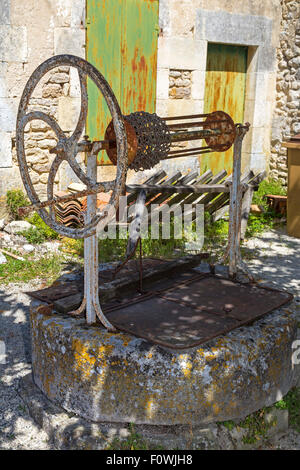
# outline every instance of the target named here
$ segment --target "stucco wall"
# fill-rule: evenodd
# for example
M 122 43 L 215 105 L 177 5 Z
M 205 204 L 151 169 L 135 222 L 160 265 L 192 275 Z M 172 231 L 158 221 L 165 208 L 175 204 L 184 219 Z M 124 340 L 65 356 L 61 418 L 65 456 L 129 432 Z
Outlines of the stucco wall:
M 299 110 L 300 88 L 299 63 L 300 41 L 299 4 L 297 0 L 270 0 L 262 2 L 258 0 L 209 0 L 160 0 L 158 51 L 157 90 L 157 112 L 160 116 L 202 112 L 204 103 L 206 59 L 207 46 L 209 42 L 244 45 L 249 46 L 244 121 L 251 122 L 251 130 L 245 140 L 243 150 L 243 169 L 250 168 L 257 170 L 270 167 L 270 174 L 286 182 L 286 151 L 281 146 L 282 139 L 299 130 Z M 22 186 L 16 164 L 15 143 L 15 125 L 17 108 L 25 83 L 35 68 L 47 58 L 60 53 L 69 53 L 85 57 L 85 0 L 18 0 L 2 0 L 0 4 L 0 195 L 6 193 L 7 189 Z M 76 119 L 79 103 L 79 91 L 73 74 L 65 68 L 54 75 L 46 77 L 35 98 L 47 112 L 55 117 L 66 131 L 70 131 L 74 123 L 70 117 Z M 34 184 L 40 194 L 45 196 L 48 169 L 52 158 L 49 152 L 52 136 L 49 130 L 36 123 L 26 130 L 26 141 L 31 176 Z M 184 171 L 201 168 L 201 162 L 196 158 L 163 161 L 161 166 L 171 172 L 178 167 Z M 57 180 L 57 188 L 64 188 L 69 181 L 77 179 L 67 167 L 60 170 Z M 114 176 L 114 167 L 99 168 L 100 178 L 107 179 Z M 141 175 L 130 172 L 129 179 L 140 179 Z
M 251 129 L 246 138 L 243 149 L 243 169 L 250 168 L 258 171 L 267 168 L 270 156 L 270 138 L 273 112 L 275 104 L 276 60 L 276 49 L 278 45 L 280 28 L 281 8 L 279 0 L 265 1 L 235 1 L 213 0 L 209 2 L 198 0 L 160 0 L 160 32 L 158 54 L 158 77 L 157 106 L 158 114 L 164 115 L 169 114 L 177 115 L 203 112 L 204 101 L 207 46 L 209 42 L 248 46 L 248 59 L 244 121 L 251 122 Z M 190 94 L 181 96 L 174 100 L 169 91 L 174 71 L 189 71 L 192 79 Z M 189 166 L 197 166 L 199 161 L 195 158 L 188 161 Z M 187 159 L 181 163 L 187 166 Z M 180 163 L 174 161 L 174 165 Z

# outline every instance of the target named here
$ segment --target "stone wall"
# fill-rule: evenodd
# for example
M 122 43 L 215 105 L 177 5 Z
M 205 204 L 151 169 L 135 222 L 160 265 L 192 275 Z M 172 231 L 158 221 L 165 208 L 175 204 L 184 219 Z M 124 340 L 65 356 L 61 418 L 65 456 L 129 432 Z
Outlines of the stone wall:
M 64 53 L 69 53 L 83 57 L 85 56 L 85 0 L 25 0 L 1 0 L 0 11 L 0 194 L 5 194 L 8 189 L 22 187 L 16 156 L 15 145 L 15 130 L 17 109 L 23 89 L 29 77 L 39 64 L 53 55 Z M 41 110 L 54 117 L 60 124 L 63 130 L 70 131 L 73 124 L 72 115 L 76 116 L 76 111 L 78 107 L 79 91 L 76 82 L 76 78 L 69 74 L 69 68 L 64 67 L 49 74 L 42 81 L 41 86 L 37 87 L 30 102 L 31 108 Z M 54 134 L 46 124 L 41 121 L 33 121 L 25 130 L 26 153 L 32 179 L 35 188 L 41 196 L 45 196 L 46 192 L 47 173 L 53 157 L 49 153 L 49 149 L 54 143 Z M 72 177 L 61 168 L 55 182 L 62 184 L 67 177 Z
M 157 113 L 162 116 L 203 113 L 204 99 L 207 43 L 212 42 L 247 45 L 249 50 L 244 119 L 251 123 L 251 130 L 244 142 L 243 167 L 259 170 L 270 167 L 270 175 L 286 181 L 286 151 L 281 145 L 282 140 L 292 134 L 300 131 L 299 119 L 300 79 L 299 73 L 300 57 L 300 6 L 298 0 L 246 0 L 242 2 L 236 0 L 160 0 L 157 83 Z M 85 0 L 26 0 L 26 6 L 22 0 L 1 0 L 0 9 L 0 195 L 5 194 L 8 188 L 22 187 L 16 162 L 15 143 L 15 123 L 18 104 L 27 79 L 39 64 L 55 54 L 68 53 L 85 57 Z M 70 132 L 74 126 L 78 111 L 80 96 L 77 82 L 72 70 L 63 68 L 47 76 L 35 94 L 32 104 L 37 102 L 48 113 L 56 118 L 60 125 L 66 132 Z M 47 126 L 40 122 L 33 122 L 26 129 L 26 140 L 28 160 L 33 182 L 40 195 L 45 196 L 47 173 L 52 157 L 49 152 L 54 136 Z M 183 171 L 199 169 L 202 163 L 196 157 L 164 161 L 161 166 L 170 173 L 177 168 Z M 68 182 L 76 181 L 76 177 L 66 164 L 61 166 L 56 180 L 57 188 L 65 188 Z M 115 169 L 109 166 L 99 168 L 99 179 L 109 179 L 114 177 Z M 129 179 L 139 179 L 145 176 L 130 172 Z
M 279 180 L 286 185 L 287 180 L 287 149 L 282 147 L 281 143 L 292 135 L 300 133 L 300 4 L 298 0 L 281 0 L 282 14 L 280 38 L 280 44 L 277 50 L 277 61 L 278 65 L 276 87 L 276 104 L 273 118 L 271 142 L 270 175 Z

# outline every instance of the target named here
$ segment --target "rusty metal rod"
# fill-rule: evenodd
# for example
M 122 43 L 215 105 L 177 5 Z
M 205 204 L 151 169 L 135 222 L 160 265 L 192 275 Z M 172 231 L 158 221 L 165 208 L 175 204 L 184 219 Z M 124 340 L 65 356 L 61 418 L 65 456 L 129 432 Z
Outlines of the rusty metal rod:
M 160 118 L 165 121 L 174 120 L 178 120 L 189 119 L 198 118 L 207 117 L 211 115 L 213 113 L 206 113 L 206 114 L 188 115 L 180 116 L 162 117 Z
M 208 150 L 211 148 L 208 146 L 206 147 L 191 147 L 184 149 L 172 150 L 169 152 L 169 156 L 170 155 L 181 153 L 188 153 L 192 151 L 204 150 Z
M 222 120 L 215 120 L 207 122 L 208 121 L 203 121 L 192 123 L 184 123 L 172 124 L 168 125 L 169 130 L 176 129 L 192 127 L 201 127 L 205 125 L 209 125 L 217 123 L 217 124 L 225 122 L 228 122 L 227 118 Z
M 219 129 L 202 129 L 198 131 L 191 131 L 175 132 L 170 134 L 170 138 L 171 142 L 178 142 L 183 141 L 198 140 L 203 139 L 207 137 L 212 137 L 221 135 L 230 134 Z M 79 142 L 77 145 L 78 152 L 84 152 L 89 151 L 93 154 L 97 154 L 99 151 L 108 149 L 115 148 L 116 142 L 113 140 L 101 140 L 103 141 L 83 142 Z M 54 153 L 60 153 L 61 150 L 56 147 L 49 152 Z
M 172 154 L 173 155 L 168 154 L 168 156 L 164 158 L 164 160 L 169 159 L 178 158 L 180 157 L 195 156 L 202 154 L 205 154 L 210 153 L 215 151 L 212 149 L 208 149 L 210 150 L 203 150 L 195 152 L 184 153 Z

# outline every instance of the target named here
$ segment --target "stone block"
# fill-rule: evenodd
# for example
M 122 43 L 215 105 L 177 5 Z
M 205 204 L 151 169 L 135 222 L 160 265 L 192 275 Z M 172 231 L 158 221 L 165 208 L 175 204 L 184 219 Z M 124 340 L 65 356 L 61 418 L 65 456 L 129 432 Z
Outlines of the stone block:
M 202 71 L 198 70 L 194 70 L 191 74 L 192 78 L 191 95 L 192 99 L 200 100 L 204 100 L 206 71 L 202 70 Z
M 273 74 L 262 72 L 256 72 L 258 73 L 249 74 L 249 78 L 247 80 L 246 87 L 246 91 L 245 98 L 255 100 L 259 102 L 262 101 L 270 100 L 271 97 L 269 88 L 270 84 L 270 76 L 273 77 Z M 272 91 L 275 92 L 275 83 Z
M 270 149 L 266 146 L 270 144 L 269 143 L 268 129 L 265 127 L 252 127 L 252 152 L 255 153 L 266 153 Z
M 12 165 L 12 143 L 11 134 L 8 132 L 4 132 L 0 129 L 0 168 L 7 167 L 11 167 Z
M 27 62 L 27 31 L 25 26 L 16 26 L 0 25 L 0 56 L 2 61 L 11 62 Z
M 0 25 L 9 25 L 10 23 L 10 6 L 11 0 L 1 0 L 0 7 Z
M 49 80 L 50 83 L 62 84 L 70 82 L 69 81 L 69 73 L 59 72 L 57 73 L 52 74 Z
M 272 46 L 266 42 L 263 47 L 260 47 L 258 51 L 257 70 L 260 72 L 266 72 L 264 71 L 272 72 L 276 72 L 276 48 Z
M 0 98 L 7 98 L 8 96 L 8 91 L 7 76 L 7 72 L 8 64 L 4 62 L 1 62 L 0 65 Z
M 16 98 L 20 99 L 25 85 L 25 77 L 26 73 L 24 69 L 23 63 L 17 62 L 11 62 L 6 65 L 6 73 L 5 77 L 6 81 L 6 88 L 7 92 L 6 96 L 9 98 Z
M 81 103 L 80 98 L 66 97 L 64 96 L 59 99 L 58 106 L 58 123 L 62 130 L 66 132 L 66 131 L 70 131 L 75 129 L 78 119 L 80 111 Z
M 195 34 L 196 39 L 204 39 L 210 42 L 215 42 L 231 44 L 259 45 L 270 42 L 272 30 L 272 19 L 261 16 L 230 13 L 223 10 L 213 11 L 199 9 L 197 12 Z
M 42 94 L 43 98 L 57 98 L 63 95 L 63 89 L 59 84 L 53 83 L 51 83 L 46 85 L 43 88 Z
M 170 9 L 170 25 L 171 35 L 178 36 L 193 36 L 194 29 L 195 25 L 195 18 L 196 6 L 192 5 L 191 4 L 190 0 L 172 0 L 172 6 Z
M 85 30 L 76 28 L 54 28 L 54 54 L 70 54 L 85 58 Z
M 79 26 L 84 27 L 85 23 L 85 0 L 71 0 L 71 26 L 74 27 Z
M 163 69 L 158 69 L 157 72 L 157 99 L 168 99 L 169 89 L 169 71 L 168 67 Z
M 205 70 L 206 64 L 207 42 L 189 37 L 158 37 L 158 68 L 170 68 L 184 70 Z
M 272 436 L 275 434 L 284 432 L 288 430 L 289 424 L 289 415 L 288 410 L 280 409 L 273 407 L 266 413 L 265 420 L 266 423 L 271 426 L 268 431 L 268 436 Z
M 17 167 L 10 167 L 8 168 L 0 168 L 0 195 L 6 194 L 7 191 L 11 189 L 17 189 L 19 188 L 25 191 L 21 178 L 20 173 L 16 168 Z M 1 210 L 1 201 L 0 204 L 0 216 L 2 219 Z
M 296 333 L 297 323 L 295 316 L 286 314 L 283 308 L 249 326 L 240 328 L 201 346 L 184 351 L 168 350 L 121 332 L 114 334 L 96 326 L 87 327 L 84 318 L 73 318 L 55 313 L 45 316 L 38 311 L 39 302 L 33 301 L 30 308 L 32 333 L 32 360 L 34 381 L 41 391 L 54 403 L 63 407 L 67 411 L 96 422 L 132 422 L 143 425 L 181 425 L 205 427 L 209 424 L 227 420 L 237 421 L 254 412 L 274 403 L 290 390 L 292 380 L 291 345 Z M 40 341 L 41 334 L 48 341 Z M 274 356 L 276 364 L 281 367 L 274 367 Z M 211 429 L 214 435 L 217 430 Z
M 29 229 L 33 227 L 29 222 L 21 220 L 17 220 L 19 221 L 13 221 L 6 225 L 4 229 L 4 231 L 10 234 L 15 234 Z
M 160 0 L 159 3 L 159 26 L 163 36 L 170 36 L 171 32 L 170 17 L 170 0 Z
M 181 99 L 177 99 L 179 100 L 169 100 L 167 104 L 167 115 L 170 116 L 177 116 L 193 114 L 197 114 L 202 112 L 202 109 L 203 101 L 199 100 Z
M 49 172 L 50 168 L 50 163 L 46 163 L 44 164 L 36 163 L 38 164 L 33 164 L 32 167 L 34 171 L 41 174 L 42 173 Z
M 263 153 L 256 153 L 252 152 L 251 154 L 247 154 L 250 156 L 248 157 L 246 153 L 246 159 L 249 159 L 250 168 L 254 171 L 262 171 L 266 170 L 267 161 L 266 160 L 266 155 Z
M 73 68 L 70 68 L 69 77 L 70 77 L 69 81 L 70 85 L 70 88 L 69 93 L 70 97 L 74 97 L 79 98 L 81 97 L 81 93 L 80 86 L 79 78 L 77 70 Z
M 161 100 L 163 99 L 157 99 L 156 102 L 156 112 L 158 116 L 164 117 L 168 116 L 168 106 L 169 100 L 167 99 Z
M 253 112 L 252 122 L 250 121 L 253 127 L 265 127 L 270 125 L 272 117 L 273 105 L 270 101 L 262 100 L 263 101 L 255 100 L 254 113 Z
M 17 111 L 18 103 L 16 99 L 6 98 L 0 98 L 0 128 L 2 132 L 13 132 L 15 131 Z

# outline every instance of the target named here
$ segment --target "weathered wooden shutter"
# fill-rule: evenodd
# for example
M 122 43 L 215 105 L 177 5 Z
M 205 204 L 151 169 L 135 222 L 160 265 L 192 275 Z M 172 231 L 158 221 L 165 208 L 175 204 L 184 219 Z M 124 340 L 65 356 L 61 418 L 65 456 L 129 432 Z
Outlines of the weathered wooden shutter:
M 245 96 L 247 61 L 247 47 L 218 44 L 212 44 L 208 44 L 206 74 L 204 112 L 207 113 L 219 110 L 225 111 L 232 117 L 235 123 L 243 121 L 244 113 Z M 201 157 L 201 173 L 209 169 L 215 173 L 225 168 L 231 174 L 232 168 L 233 147 L 226 152 L 220 153 L 212 153 Z
M 87 60 L 97 67 L 109 83 L 120 105 L 123 114 L 128 114 L 132 112 L 141 110 L 155 113 L 157 58 L 158 14 L 158 0 L 87 0 L 87 45 L 86 54 Z M 111 118 L 108 108 L 93 83 L 88 82 L 89 108 L 87 123 L 87 132 L 91 139 L 99 139 L 103 138 L 105 130 Z M 110 164 L 105 154 L 101 153 L 100 164 Z

